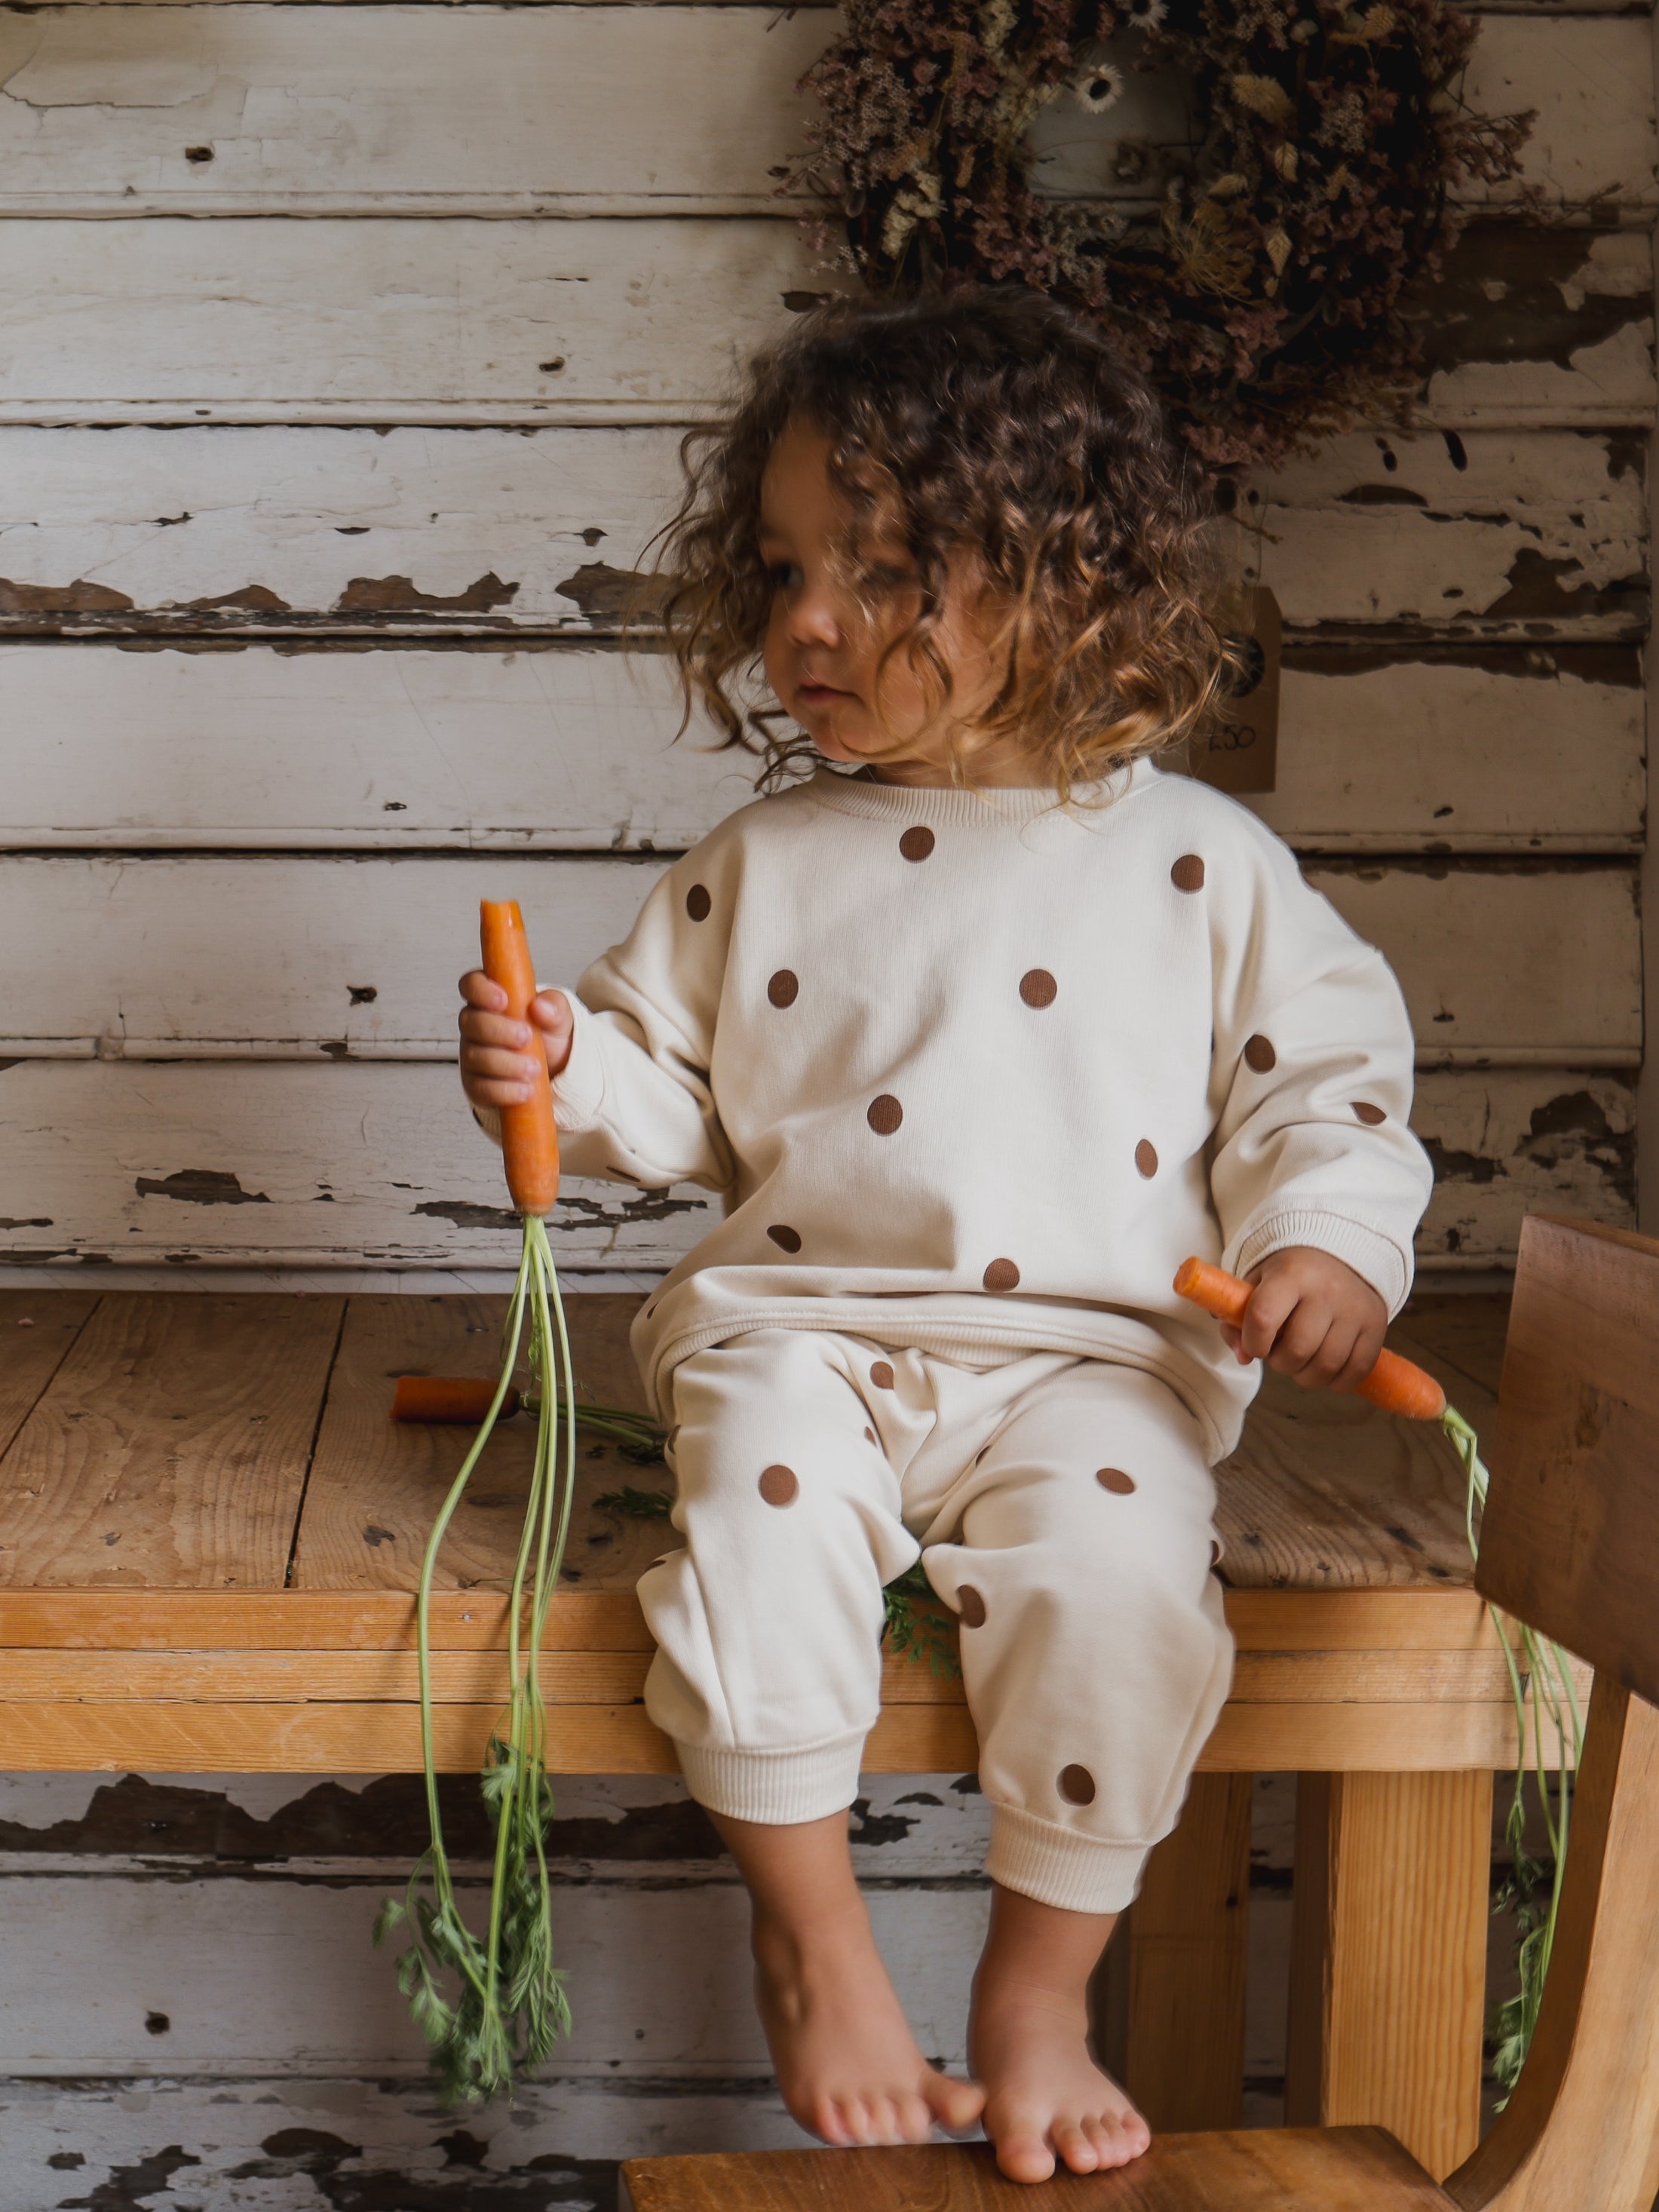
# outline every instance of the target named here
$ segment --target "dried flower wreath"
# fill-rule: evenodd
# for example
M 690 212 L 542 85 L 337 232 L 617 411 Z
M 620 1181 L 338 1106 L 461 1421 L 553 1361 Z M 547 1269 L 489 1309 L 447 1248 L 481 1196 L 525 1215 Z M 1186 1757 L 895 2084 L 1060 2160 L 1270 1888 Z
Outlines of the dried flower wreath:
M 1064 298 L 1116 331 L 1127 354 L 1164 395 L 1192 447 L 1212 471 L 1271 462 L 1360 420 L 1398 420 L 1421 379 L 1420 344 L 1404 296 L 1415 278 L 1437 270 L 1460 226 L 1449 190 L 1459 179 L 1512 179 L 1530 118 L 1480 118 L 1465 106 L 1459 87 L 1478 27 L 1440 0 L 1116 0 L 1108 6 L 1067 0 L 846 0 L 844 32 L 804 80 L 823 109 L 791 179 L 840 203 L 852 262 L 875 290 L 905 293 L 951 282 L 1023 282 Z M 1093 198 L 1046 196 L 1033 185 L 1032 125 L 1057 100 L 1097 116 L 1116 107 L 1140 76 L 1177 86 L 1193 122 L 1174 146 L 1126 136 L 1098 150 L 1112 167 Z

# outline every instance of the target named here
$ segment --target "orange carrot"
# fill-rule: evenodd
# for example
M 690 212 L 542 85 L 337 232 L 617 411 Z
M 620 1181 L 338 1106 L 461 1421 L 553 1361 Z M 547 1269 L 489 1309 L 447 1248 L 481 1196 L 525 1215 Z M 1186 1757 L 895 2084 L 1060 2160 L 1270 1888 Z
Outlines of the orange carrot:
M 514 1206 L 526 1217 L 546 1217 L 556 1201 L 559 1177 L 558 1143 L 548 1075 L 538 1032 L 532 1032 L 534 1054 L 539 1064 L 531 1101 L 501 1109 L 506 1176 Z M 507 994 L 507 1013 L 516 1020 L 528 1022 L 528 1006 L 537 990 L 534 969 L 518 902 L 481 902 L 481 933 L 483 971 Z
M 1415 1420 L 1438 1419 L 1446 1409 L 1445 1394 L 1437 1382 L 1421 1368 L 1385 1348 L 1358 1389 L 1358 1394 L 1383 1410 Z M 1253 1296 L 1253 1286 L 1212 1264 L 1190 1256 L 1178 1268 L 1173 1286 L 1178 1294 L 1193 1301 L 1218 1319 L 1237 1327 Z
M 444 1423 L 477 1425 L 488 1413 L 497 1385 L 483 1379 L 410 1376 L 398 1376 L 390 1419 L 401 1422 Z M 501 1405 L 500 1418 L 509 1418 L 517 1412 L 520 1402 L 519 1392 L 510 1387 Z

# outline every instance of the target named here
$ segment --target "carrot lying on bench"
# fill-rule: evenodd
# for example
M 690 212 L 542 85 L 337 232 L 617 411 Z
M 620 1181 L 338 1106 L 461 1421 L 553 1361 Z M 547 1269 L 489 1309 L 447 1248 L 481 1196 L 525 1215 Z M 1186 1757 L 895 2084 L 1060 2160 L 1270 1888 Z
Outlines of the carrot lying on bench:
M 1514 2088 L 1530 2045 L 1548 1966 L 1565 1873 L 1571 1785 L 1566 1746 L 1572 1742 L 1574 1768 L 1583 1750 L 1583 1727 L 1568 1658 L 1561 1648 L 1522 1623 L 1520 1654 L 1510 1644 L 1507 1624 L 1494 1606 L 1487 1608 L 1505 1656 L 1519 1736 L 1514 1792 L 1506 1831 L 1516 1871 L 1510 1889 L 1521 1904 L 1517 1960 L 1522 1989 L 1498 2009 L 1501 2039 L 1493 2069 L 1507 2091 Z M 1473 1426 L 1447 1401 L 1443 1389 L 1422 1368 L 1385 1348 L 1357 1392 L 1382 1410 L 1413 1420 L 1437 1420 L 1456 1452 L 1467 1478 L 1466 1522 L 1471 1557 L 1478 1556 L 1476 1513 L 1486 1499 L 1487 1479 Z M 1255 1287 L 1212 1263 L 1193 1256 L 1183 1261 L 1174 1277 L 1175 1291 L 1232 1327 L 1242 1322 Z M 1524 1783 L 1530 1735 L 1553 1867 L 1548 1907 L 1534 1905 L 1531 1895 L 1544 1874 L 1524 1850 Z M 1553 1727 L 1558 1753 L 1559 1810 L 1553 1808 L 1544 1783 L 1543 1721 L 1547 1714 Z

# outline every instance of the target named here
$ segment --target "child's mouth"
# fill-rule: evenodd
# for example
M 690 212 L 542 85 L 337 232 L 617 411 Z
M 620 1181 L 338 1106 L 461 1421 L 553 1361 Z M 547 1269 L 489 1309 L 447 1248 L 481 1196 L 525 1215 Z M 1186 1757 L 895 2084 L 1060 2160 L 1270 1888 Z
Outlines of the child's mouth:
M 800 702 L 811 706 L 826 705 L 838 699 L 853 696 L 843 690 L 815 680 L 805 680 L 798 684 L 797 696 Z

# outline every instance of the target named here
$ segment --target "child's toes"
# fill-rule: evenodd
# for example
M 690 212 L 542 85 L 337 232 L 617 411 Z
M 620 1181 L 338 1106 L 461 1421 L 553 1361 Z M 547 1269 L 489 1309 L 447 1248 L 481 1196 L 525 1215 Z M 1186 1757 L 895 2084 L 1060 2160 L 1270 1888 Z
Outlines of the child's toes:
M 978 2122 L 984 2110 L 986 2094 L 982 2087 L 975 2082 L 959 2081 L 939 2073 L 930 2073 L 923 2089 L 933 2118 L 947 2130 L 964 2133 Z
M 826 2094 L 815 2098 L 804 2123 L 828 2145 L 834 2148 L 854 2147 L 861 2139 L 854 2133 L 843 2100 Z
M 1032 2183 L 1046 2180 L 1055 2172 L 1055 2158 L 1042 2134 L 1029 2125 L 1006 2125 L 994 2138 L 998 2166 L 1006 2177 L 1018 2182 Z
M 1055 2154 L 1070 2171 L 1080 2174 L 1094 2172 L 1101 2161 L 1097 2148 L 1084 2122 L 1057 2118 L 1052 2129 L 1052 2139 Z
M 925 2098 L 917 2091 L 902 2094 L 895 2100 L 896 2139 L 903 2142 L 915 2144 L 926 2143 L 932 2136 L 933 2116 Z
M 1095 2154 L 1096 2170 L 1103 2170 L 1127 2162 L 1133 2154 L 1126 2139 L 1126 2132 L 1111 2116 L 1098 2115 L 1088 2118 L 1084 2123 L 1084 2131 Z

